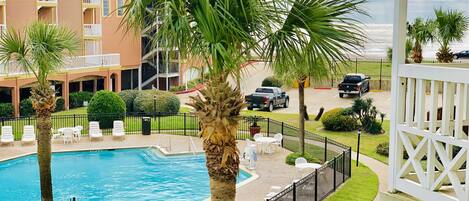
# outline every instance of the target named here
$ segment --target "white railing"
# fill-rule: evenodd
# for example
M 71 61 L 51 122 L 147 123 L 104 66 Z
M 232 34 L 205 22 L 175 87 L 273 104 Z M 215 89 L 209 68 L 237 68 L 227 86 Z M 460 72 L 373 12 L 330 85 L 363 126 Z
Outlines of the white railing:
M 102 34 L 102 28 L 101 24 L 84 24 L 83 27 L 84 32 L 84 36 L 101 36 Z
M 100 4 L 101 0 L 83 0 L 83 3 L 88 4 Z
M 63 68 L 58 70 L 62 71 L 77 70 L 91 68 L 105 67 L 109 67 L 120 66 L 120 54 L 106 54 L 102 55 L 92 55 L 73 57 L 66 59 L 65 64 Z M 27 74 L 21 67 L 14 63 L 10 63 L 6 69 L 3 64 L 0 67 L 0 76 L 16 75 Z
M 469 69 L 418 65 L 400 65 L 398 73 L 399 84 L 396 103 L 398 110 L 395 117 L 397 124 L 397 132 L 391 135 L 397 135 L 395 146 L 396 159 L 393 164 L 398 171 L 396 178 L 396 188 L 412 195 L 417 195 L 424 200 L 438 200 L 442 201 L 469 200 L 469 172 L 468 168 L 469 151 L 468 131 L 469 121 Z M 408 159 L 404 159 L 404 150 L 408 155 Z

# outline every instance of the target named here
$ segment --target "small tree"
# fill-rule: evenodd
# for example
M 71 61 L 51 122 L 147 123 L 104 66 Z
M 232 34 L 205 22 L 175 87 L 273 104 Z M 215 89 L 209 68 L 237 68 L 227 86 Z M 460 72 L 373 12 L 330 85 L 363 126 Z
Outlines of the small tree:
M 436 38 L 439 43 L 441 47 L 436 54 L 438 61 L 444 63 L 449 63 L 453 61 L 453 54 L 449 46 L 451 42 L 457 41 L 461 41 L 464 37 L 464 33 L 468 27 L 468 19 L 463 12 L 459 11 L 453 10 L 444 11 L 443 9 L 436 9 L 435 14 L 436 18 L 435 21 L 437 29 L 436 30 Z
M 376 107 L 376 106 L 373 105 L 373 99 L 371 98 L 364 99 L 360 98 L 356 99 L 355 99 L 353 104 L 351 108 L 353 112 L 357 117 L 363 129 L 369 133 L 376 134 L 382 133 L 382 120 L 380 123 L 377 119 L 378 113 L 383 118 L 384 118 L 383 114 L 380 114 Z
M 412 53 L 411 57 L 415 63 L 421 63 L 423 59 L 422 50 L 422 46 L 429 42 L 433 42 L 434 38 L 434 33 L 436 28 L 435 23 L 431 20 L 424 21 L 422 18 L 416 18 L 414 22 L 409 28 L 409 32 L 408 34 L 410 38 L 413 42 L 414 44 L 412 49 Z

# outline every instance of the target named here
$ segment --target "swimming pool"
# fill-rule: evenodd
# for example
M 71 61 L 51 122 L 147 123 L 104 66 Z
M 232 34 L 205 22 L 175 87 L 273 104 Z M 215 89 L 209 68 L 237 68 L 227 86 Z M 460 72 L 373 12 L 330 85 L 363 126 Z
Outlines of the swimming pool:
M 78 200 L 181 200 L 203 200 L 210 196 L 209 178 L 205 164 L 205 155 L 182 155 L 165 157 L 151 149 L 120 149 L 122 150 L 107 151 L 54 153 L 52 162 L 54 194 L 55 200 L 67 200 L 75 196 Z M 40 200 L 38 167 L 36 155 L 30 155 L 0 163 L 0 200 L 4 201 L 17 200 Z M 238 183 L 249 178 L 251 174 L 241 171 L 238 177 Z

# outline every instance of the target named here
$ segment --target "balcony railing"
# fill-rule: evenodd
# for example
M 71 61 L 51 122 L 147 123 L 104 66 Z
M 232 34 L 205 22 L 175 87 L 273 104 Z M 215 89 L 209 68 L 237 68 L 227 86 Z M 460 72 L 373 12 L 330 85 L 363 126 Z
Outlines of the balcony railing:
M 75 70 L 91 68 L 120 66 L 120 54 L 106 54 L 104 55 L 92 55 L 73 57 L 66 59 L 64 67 L 59 70 L 64 71 Z M 18 75 L 27 74 L 27 72 L 22 69 L 18 64 L 14 63 L 10 63 L 6 69 L 2 64 L 0 67 L 0 76 L 14 75 Z
M 84 36 L 91 36 L 95 37 L 103 35 L 102 34 L 102 28 L 101 24 L 84 24 L 83 27 L 84 32 Z
M 101 0 L 83 0 L 83 3 L 86 4 L 100 4 Z

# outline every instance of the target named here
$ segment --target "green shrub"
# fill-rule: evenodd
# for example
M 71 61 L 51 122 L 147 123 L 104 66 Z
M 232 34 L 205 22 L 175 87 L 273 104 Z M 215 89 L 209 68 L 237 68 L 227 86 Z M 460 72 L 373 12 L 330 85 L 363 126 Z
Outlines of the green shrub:
M 24 117 L 31 116 L 35 114 L 35 111 L 32 105 L 32 103 L 31 99 L 27 98 L 29 99 L 25 99 L 20 102 L 20 115 Z
M 370 122 L 365 129 L 368 133 L 373 134 L 381 134 L 383 133 L 382 124 L 379 122 L 375 120 L 375 121 Z
M 287 155 L 286 160 L 285 159 L 286 164 L 291 165 L 295 165 L 295 160 L 300 157 L 302 157 L 306 159 L 309 163 L 322 163 L 322 161 L 320 159 L 316 158 L 310 154 L 309 153 L 305 153 L 304 155 L 299 154 L 301 153 L 295 152 L 293 153 L 289 153 L 291 154 Z
M 358 124 L 356 119 L 352 116 L 348 114 L 348 109 L 339 108 L 335 108 L 327 112 L 325 112 L 321 119 L 321 121 L 323 125 L 326 130 L 337 131 L 350 131 L 354 130 L 358 128 Z
M 378 122 L 377 117 L 379 113 L 382 119 L 384 118 L 384 114 L 382 113 L 380 114 L 376 107 L 373 104 L 373 99 L 369 98 L 365 99 L 359 98 L 355 99 L 353 104 L 351 108 L 354 114 L 359 120 L 363 129 L 367 132 L 371 134 L 379 134 L 383 133 L 382 125 L 382 122 Z
M 10 103 L 0 103 L 0 117 L 4 117 L 2 118 L 8 117 L 12 117 L 14 113 L 13 105 Z
M 377 153 L 384 156 L 389 156 L 389 143 L 387 142 L 379 144 L 378 145 L 376 148 L 376 153 Z
M 65 110 L 65 102 L 63 98 L 64 97 L 58 97 L 56 100 L 56 105 L 55 112 L 61 111 Z
M 136 98 L 139 92 L 138 90 L 124 90 L 119 93 L 119 95 L 125 103 L 126 107 L 126 111 L 129 113 L 131 112 L 135 112 L 135 111 L 133 107 L 135 98 Z
M 175 114 L 179 112 L 180 102 L 178 97 L 172 93 L 163 91 L 155 90 L 145 90 L 140 92 L 137 96 L 134 101 L 134 108 L 136 112 L 143 112 L 149 114 L 154 112 L 168 114 Z M 155 111 L 154 104 L 154 97 L 156 97 L 156 109 Z
M 268 76 L 270 77 L 266 77 L 262 82 L 262 86 L 267 87 L 282 87 L 283 83 L 281 80 L 276 78 L 272 76 Z
M 89 121 L 100 121 L 100 128 L 112 128 L 113 124 L 113 121 L 118 120 L 123 120 L 126 112 L 125 104 L 121 97 L 115 93 L 110 91 L 100 91 L 95 94 L 91 100 L 87 109 L 88 117 Z
M 92 92 L 82 91 L 83 92 L 78 92 L 70 93 L 69 97 L 70 103 L 70 108 L 82 107 L 84 102 L 86 101 L 90 102 L 91 98 L 93 97 L 93 93 Z

